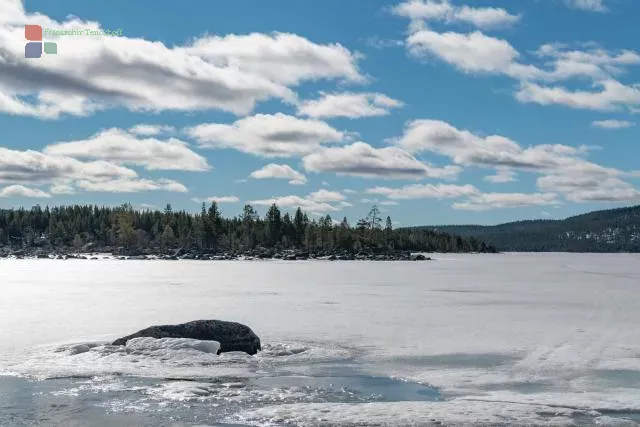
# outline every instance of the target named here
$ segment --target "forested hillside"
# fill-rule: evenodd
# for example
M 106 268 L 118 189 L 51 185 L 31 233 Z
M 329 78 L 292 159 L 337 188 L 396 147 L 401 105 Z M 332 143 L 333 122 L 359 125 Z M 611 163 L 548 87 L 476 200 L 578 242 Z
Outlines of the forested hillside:
M 72 206 L 0 210 L 0 247 L 11 248 L 69 248 L 77 251 L 88 250 L 107 250 L 125 254 L 148 252 L 164 253 L 177 249 L 203 251 L 207 253 L 249 251 L 257 248 L 290 249 L 310 251 L 366 251 L 370 253 L 394 251 L 489 252 L 495 250 L 474 238 L 462 238 L 431 230 L 393 229 L 391 218 L 382 219 L 377 207 L 373 207 L 367 216 L 352 226 L 346 218 L 336 222 L 328 215 L 317 219 L 311 218 L 299 208 L 293 216 L 288 213 L 283 213 L 273 204 L 262 219 L 251 205 L 245 205 L 242 215 L 230 218 L 224 218 L 217 204 L 213 202 L 210 206 L 202 205 L 201 212 L 196 214 L 173 210 L 169 204 L 163 211 L 137 210 L 126 204 L 116 208 L 93 206 Z
M 640 252 L 640 206 L 593 212 L 560 220 L 546 220 L 524 221 L 509 223 L 493 226 L 477 226 L 473 225 L 455 226 L 420 227 L 420 229 L 428 229 L 446 232 L 466 237 L 474 237 L 484 241 L 502 251 L 557 251 L 580 252 Z

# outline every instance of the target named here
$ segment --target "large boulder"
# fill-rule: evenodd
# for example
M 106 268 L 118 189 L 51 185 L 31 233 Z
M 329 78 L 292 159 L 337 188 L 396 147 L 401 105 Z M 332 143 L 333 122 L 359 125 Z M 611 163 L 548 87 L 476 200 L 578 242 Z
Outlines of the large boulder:
M 260 339 L 249 327 L 239 323 L 216 320 L 198 320 L 190 322 L 176 325 L 169 325 L 153 326 L 139 331 L 131 335 L 120 338 L 113 342 L 113 345 L 125 345 L 129 339 L 141 337 L 164 338 L 185 338 L 216 341 L 220 343 L 220 349 L 218 353 L 235 351 L 239 351 L 254 355 L 261 349 Z

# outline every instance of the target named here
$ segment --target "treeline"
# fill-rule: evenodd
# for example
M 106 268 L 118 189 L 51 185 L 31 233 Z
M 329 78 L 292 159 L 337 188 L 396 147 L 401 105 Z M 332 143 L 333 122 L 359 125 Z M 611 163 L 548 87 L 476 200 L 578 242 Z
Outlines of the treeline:
M 464 225 L 460 226 L 420 227 L 418 229 L 429 229 L 459 235 L 465 237 L 474 237 L 482 240 L 502 251 L 567 252 L 640 252 L 640 206 L 596 211 L 560 220 L 542 220 L 522 221 L 491 226 Z
M 298 207 L 294 215 L 282 212 L 274 203 L 262 218 L 251 205 L 245 205 L 241 215 L 229 218 L 223 217 L 218 205 L 214 202 L 207 206 L 203 203 L 201 211 L 195 214 L 184 211 L 174 211 L 169 204 L 163 211 L 135 210 L 128 203 L 117 208 L 81 205 L 24 209 L 0 209 L 0 245 L 14 248 L 45 246 L 73 248 L 77 250 L 107 248 L 129 253 L 146 249 L 165 251 L 176 248 L 193 249 L 211 252 L 252 250 L 257 248 L 292 249 L 314 251 L 340 250 L 351 251 L 385 251 L 392 250 L 438 252 L 494 252 L 493 248 L 474 238 L 463 238 L 432 230 L 393 229 L 391 218 L 382 219 L 378 208 L 374 206 L 366 217 L 351 225 L 346 217 L 337 222 L 329 215 L 319 218 L 311 218 Z

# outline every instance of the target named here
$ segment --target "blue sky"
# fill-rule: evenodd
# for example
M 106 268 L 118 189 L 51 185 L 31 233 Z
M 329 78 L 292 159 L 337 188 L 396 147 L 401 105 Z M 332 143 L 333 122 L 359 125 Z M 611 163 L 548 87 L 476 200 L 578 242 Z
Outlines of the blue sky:
M 300 205 L 312 214 L 357 220 L 375 203 L 399 224 L 497 223 L 526 218 L 560 218 L 583 212 L 640 203 L 640 155 L 638 121 L 640 109 L 640 42 L 634 17 L 640 16 L 640 4 L 631 0 L 412 0 L 404 2 L 363 1 L 189 2 L 188 8 L 179 2 L 82 1 L 2 0 L 0 15 L 0 207 L 89 203 L 116 205 L 126 201 L 143 208 L 171 204 L 176 209 L 198 210 L 202 200 L 218 200 L 225 215 L 238 215 L 246 202 L 263 210 L 274 201 L 287 211 Z M 35 59 L 24 59 L 24 24 L 36 24 L 49 29 L 122 29 L 122 36 L 75 36 L 62 34 L 45 38 L 58 44 L 58 54 Z

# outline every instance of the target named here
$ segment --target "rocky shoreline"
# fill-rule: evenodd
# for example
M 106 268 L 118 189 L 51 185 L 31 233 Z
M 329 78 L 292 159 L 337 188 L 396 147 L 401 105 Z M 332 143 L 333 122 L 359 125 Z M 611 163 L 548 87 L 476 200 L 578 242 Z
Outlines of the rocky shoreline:
M 369 261 L 427 261 L 433 259 L 423 254 L 404 251 L 383 251 L 379 252 L 367 251 L 321 251 L 279 250 L 263 248 L 248 251 L 230 252 L 219 252 L 177 249 L 166 251 L 156 251 L 148 250 L 136 253 L 125 253 L 120 250 L 105 248 L 101 250 L 94 248 L 90 251 L 75 251 L 71 249 L 59 249 L 45 250 L 41 248 L 23 249 L 0 248 L 0 258 L 25 259 L 55 259 L 59 260 L 74 259 L 94 260 L 105 259 L 134 260 L 197 260 L 208 261 L 231 260 L 265 260 L 269 259 L 290 261 L 307 260 L 352 261 L 360 260 Z

